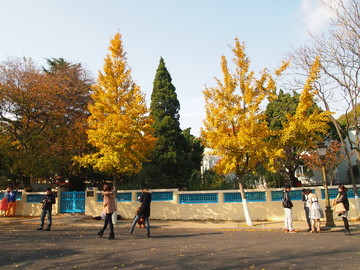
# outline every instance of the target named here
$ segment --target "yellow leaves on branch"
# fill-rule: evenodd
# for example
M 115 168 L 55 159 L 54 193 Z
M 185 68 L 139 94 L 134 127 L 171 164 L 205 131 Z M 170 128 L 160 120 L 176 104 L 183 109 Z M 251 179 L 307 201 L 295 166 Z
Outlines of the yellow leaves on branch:
M 222 80 L 216 78 L 217 86 L 208 88 L 203 91 L 205 102 L 206 117 L 204 121 L 204 127 L 201 132 L 204 141 L 206 146 L 214 150 L 214 154 L 221 157 L 220 161 L 216 164 L 215 168 L 218 172 L 225 173 L 242 173 L 253 170 L 264 160 L 268 145 L 266 140 L 272 133 L 264 120 L 265 116 L 260 107 L 265 100 L 275 90 L 275 83 L 272 77 L 267 70 L 262 71 L 260 78 L 256 78 L 254 72 L 250 70 L 250 61 L 245 53 L 245 46 L 235 39 L 235 46 L 233 49 L 234 56 L 233 61 L 235 65 L 235 72 L 231 73 L 228 67 L 227 59 L 224 55 L 221 60 L 221 65 L 223 76 Z M 285 62 L 277 72 L 278 76 L 286 68 L 287 64 Z
M 92 96 L 94 102 L 89 107 L 90 115 L 88 119 L 88 142 L 96 147 L 96 152 L 91 154 L 76 158 L 77 162 L 84 166 L 92 165 L 96 169 L 102 171 L 113 172 L 121 174 L 130 174 L 140 172 L 142 161 L 147 161 L 147 157 L 151 152 L 155 146 L 155 138 L 151 135 L 153 131 L 152 127 L 153 121 L 150 117 L 146 104 L 144 94 L 141 93 L 140 87 L 135 84 L 131 77 L 131 71 L 127 65 L 126 55 L 123 49 L 120 32 L 110 41 L 109 52 L 105 59 L 103 72 L 99 72 L 97 83 L 93 87 L 94 92 Z
M 245 46 L 235 39 L 234 56 L 235 72 L 232 73 L 229 69 L 226 57 L 221 57 L 221 65 L 223 76 L 222 80 L 216 78 L 217 85 L 213 87 L 207 87 L 203 92 L 205 100 L 206 115 L 201 133 L 205 146 L 213 149 L 213 153 L 221 158 L 214 169 L 223 174 L 231 173 L 244 174 L 255 169 L 260 164 L 268 164 L 270 169 L 274 166 L 276 159 L 284 155 L 284 146 L 292 146 L 308 148 L 319 138 L 319 134 L 326 132 L 329 112 L 321 112 L 313 109 L 315 90 L 314 84 L 319 75 L 320 65 L 320 58 L 316 59 L 310 71 L 309 76 L 304 86 L 295 115 L 288 117 L 288 122 L 284 124 L 283 130 L 273 131 L 268 127 L 262 107 L 267 100 L 275 97 L 276 84 L 274 79 L 267 69 L 263 70 L 258 79 L 250 69 L 250 62 L 245 53 Z M 288 66 L 290 62 L 283 62 L 280 68 L 273 73 L 279 77 Z
M 316 90 L 314 86 L 315 81 L 319 78 L 320 65 L 321 65 L 319 56 L 315 60 L 313 65 L 310 70 L 309 75 L 299 99 L 299 103 L 297 107 L 296 112 L 293 116 L 289 115 L 288 117 L 288 122 L 284 124 L 284 128 L 281 135 L 281 145 L 291 144 L 295 146 L 306 148 L 310 148 L 316 140 L 320 140 L 320 134 L 324 134 L 328 128 L 327 122 L 329 122 L 329 118 L 330 112 L 322 112 L 316 109 L 312 112 L 308 111 L 314 106 L 314 97 L 316 93 Z

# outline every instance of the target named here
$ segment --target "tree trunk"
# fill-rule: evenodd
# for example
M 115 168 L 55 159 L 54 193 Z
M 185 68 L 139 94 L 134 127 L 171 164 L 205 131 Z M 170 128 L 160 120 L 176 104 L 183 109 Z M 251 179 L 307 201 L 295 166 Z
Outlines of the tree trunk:
M 121 177 L 118 173 L 114 173 L 113 176 L 113 189 L 116 190 L 117 190 L 117 188 L 121 182 Z
M 241 196 L 242 200 L 243 209 L 246 222 L 247 225 L 249 226 L 253 226 L 252 220 L 250 215 L 249 213 L 246 196 L 243 185 L 242 180 L 243 176 L 239 173 L 237 173 L 237 175 L 240 191 Z
M 33 189 L 32 188 L 31 184 L 30 177 L 26 175 L 22 175 L 22 177 L 21 178 L 23 183 L 24 189 L 29 190 Z
M 288 174 L 290 181 L 292 187 L 299 187 L 301 183 L 295 175 L 295 171 L 293 170 L 289 170 Z
M 350 154 L 348 150 L 347 145 L 343 138 L 342 130 L 337 121 L 335 118 L 331 117 L 331 120 L 334 124 L 341 142 L 344 146 L 344 149 L 346 158 L 348 165 L 350 176 L 354 192 L 355 205 L 356 207 L 357 215 L 360 216 L 360 204 L 359 197 L 357 191 L 356 180 L 355 176 L 353 172 L 350 156 Z M 344 134 L 348 137 L 349 137 L 348 134 Z

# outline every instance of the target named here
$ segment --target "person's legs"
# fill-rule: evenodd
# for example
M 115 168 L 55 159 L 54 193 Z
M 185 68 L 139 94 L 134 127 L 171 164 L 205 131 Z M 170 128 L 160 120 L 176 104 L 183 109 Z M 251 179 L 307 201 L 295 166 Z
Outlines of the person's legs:
M 16 212 L 17 201 L 16 203 L 16 201 L 14 202 L 13 203 L 12 216 L 15 216 Z
M 316 220 L 315 219 L 311 219 L 311 231 L 313 234 L 316 230 Z
M 39 230 L 43 230 L 45 217 L 46 215 L 46 210 L 42 210 L 41 212 L 40 221 L 40 226 L 36 229 Z
M 46 213 L 47 211 L 48 220 L 48 224 L 47 228 L 49 228 L 50 229 L 52 225 L 52 210 L 47 210 Z
M 284 209 L 284 226 L 285 230 L 289 231 L 288 230 L 288 225 L 287 212 L 285 207 Z
M 114 232 L 114 228 L 112 220 L 112 214 L 107 214 L 108 224 L 109 224 L 110 232 L 114 233 L 112 232 Z
M 106 213 L 104 220 L 104 224 L 102 229 L 98 232 L 98 236 L 101 237 L 102 237 L 103 234 L 107 227 L 109 222 L 108 221 L 107 215 Z
M 132 234 L 138 220 L 139 220 L 140 216 L 138 215 L 136 215 L 131 226 L 130 231 L 129 229 L 130 234 Z
M 285 228 L 289 231 L 293 231 L 292 222 L 292 212 L 291 208 L 284 208 L 285 212 Z
M 316 229 L 319 234 L 321 230 L 321 223 L 320 219 L 317 219 L 316 222 Z
M 110 233 L 108 239 L 114 239 L 114 227 L 112 221 L 112 213 L 108 213 L 110 214 L 106 214 L 106 218 L 109 225 L 110 231 Z
M 350 234 L 350 230 L 348 221 L 347 217 L 342 216 L 344 217 L 342 217 L 344 224 L 345 230 L 345 234 Z
M 7 208 L 7 210 L 5 216 L 10 216 L 10 212 L 12 211 L 13 213 L 14 202 L 9 202 Z
M 306 219 L 308 226 L 308 230 L 310 231 L 312 227 L 311 220 L 309 216 L 309 207 L 304 207 L 306 218 Z
M 145 226 L 146 224 L 147 237 L 150 238 L 150 228 L 149 217 L 145 217 Z
M 42 210 L 41 215 L 41 223 L 40 227 L 43 228 L 44 227 L 44 223 L 45 217 L 47 213 L 46 214 L 46 210 Z

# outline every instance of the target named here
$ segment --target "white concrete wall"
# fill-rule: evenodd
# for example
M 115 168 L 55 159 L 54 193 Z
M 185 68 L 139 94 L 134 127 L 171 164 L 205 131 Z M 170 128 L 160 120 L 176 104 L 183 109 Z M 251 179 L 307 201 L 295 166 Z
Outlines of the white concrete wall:
M 224 193 L 238 193 L 239 190 L 189 191 L 179 191 L 176 189 L 158 189 L 151 192 L 173 192 L 173 199 L 170 201 L 153 201 L 151 204 L 151 219 L 172 220 L 245 220 L 242 202 L 224 202 Z M 283 189 L 263 189 L 261 190 L 247 190 L 247 192 L 266 192 L 266 201 L 262 202 L 248 202 L 249 212 L 253 220 L 283 220 L 284 212 L 281 201 L 272 201 L 271 194 L 272 191 L 280 191 Z M 132 219 L 141 203 L 137 201 L 137 194 L 141 190 L 118 190 L 118 193 L 131 193 L 131 201 L 122 201 L 117 202 L 117 213 L 126 219 Z M 40 216 L 42 206 L 39 202 L 33 203 L 27 203 L 27 195 L 42 195 L 46 193 L 33 192 L 29 193 L 22 191 L 22 200 L 17 201 L 17 208 L 16 215 L 21 216 Z M 95 188 L 86 190 L 85 209 L 85 215 L 97 216 L 102 213 L 102 202 L 98 201 L 97 193 L 102 193 Z M 206 194 L 209 193 L 218 193 L 218 203 L 202 203 L 180 204 L 180 194 Z M 304 220 L 305 216 L 301 200 L 293 200 L 294 207 L 293 210 L 293 216 L 294 220 Z M 357 219 L 354 199 L 349 199 L 350 204 L 349 219 Z M 322 187 L 311 187 L 315 191 L 320 200 L 321 207 L 325 210 L 325 201 L 321 199 L 321 193 Z M 60 191 L 53 207 L 53 214 L 60 213 Z M 300 190 L 303 188 L 295 188 L 291 190 Z M 347 186 L 349 190 L 353 187 Z M 337 188 L 335 187 L 328 187 L 331 189 Z
M 237 194 L 238 190 L 195 191 L 179 191 L 176 189 L 169 190 L 151 190 L 154 192 L 173 191 L 173 201 L 153 201 L 151 204 L 151 219 L 172 220 L 245 220 L 242 202 L 224 202 L 224 193 L 233 192 Z M 248 202 L 249 212 L 253 220 L 283 220 L 284 212 L 281 201 L 272 201 L 271 196 L 271 191 L 280 191 L 283 189 L 268 189 L 264 190 L 248 190 L 248 192 L 266 191 L 266 202 Z M 140 202 L 136 201 L 136 194 L 141 190 L 119 190 L 118 193 L 125 192 L 132 192 L 132 202 L 117 202 L 117 213 L 126 219 L 133 219 L 136 209 L 140 206 Z M 218 193 L 218 203 L 202 203 L 180 204 L 179 201 L 180 194 L 190 194 L 193 193 L 197 194 L 206 193 Z M 97 216 L 101 214 L 102 210 L 102 202 L 98 202 L 96 193 L 101 192 L 94 188 L 94 196 L 90 197 L 86 197 L 86 215 Z M 293 200 L 294 207 L 293 210 L 293 216 L 294 220 L 304 220 L 305 216 L 303 206 L 301 200 Z M 350 204 L 349 219 L 357 219 L 354 199 L 349 199 Z M 325 210 L 325 201 L 321 199 L 321 193 L 322 187 L 312 187 L 315 191 L 320 200 L 321 207 Z M 300 190 L 303 188 L 295 188 L 291 190 Z M 328 187 L 332 189 L 337 187 Z
M 16 205 L 16 216 L 40 216 L 42 208 L 42 204 L 40 202 L 32 203 L 28 203 L 27 200 L 27 196 L 30 195 L 40 195 L 42 196 L 46 194 L 46 192 L 25 192 L 24 190 L 20 190 L 18 191 L 22 193 L 22 198 L 21 200 L 17 200 Z M 53 207 L 53 214 L 57 214 L 59 212 L 59 208 L 60 204 L 59 203 L 58 198 L 56 198 L 56 203 Z M 56 192 L 52 192 L 55 194 L 56 196 Z

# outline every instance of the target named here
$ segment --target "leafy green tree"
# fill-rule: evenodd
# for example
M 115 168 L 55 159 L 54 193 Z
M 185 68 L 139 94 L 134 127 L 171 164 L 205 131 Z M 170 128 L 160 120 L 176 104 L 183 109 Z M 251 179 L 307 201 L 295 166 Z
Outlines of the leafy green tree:
M 291 95 L 291 93 L 284 93 L 281 89 L 278 94 L 275 91 L 276 98 L 271 99 L 266 108 L 265 112 L 268 124 L 271 129 L 276 131 L 284 129 L 283 128 L 284 123 L 288 122 L 288 115 L 294 115 L 297 107 L 299 103 L 299 94 L 294 91 Z M 278 173 L 290 181 L 293 186 L 297 186 L 299 182 L 295 175 L 295 173 L 299 166 L 303 163 L 300 157 L 301 154 L 304 149 L 299 149 L 292 145 L 284 145 L 284 157 L 280 159 L 282 166 L 278 166 Z M 278 177 L 275 177 L 274 173 L 270 173 L 266 176 L 271 176 L 269 180 L 272 182 L 273 179 L 282 179 Z
M 154 188 L 168 188 L 175 187 L 182 188 L 187 186 L 192 174 L 194 170 L 200 170 L 201 158 L 203 149 L 199 140 L 190 134 L 190 128 L 182 132 L 179 121 L 180 117 L 179 111 L 180 109 L 180 104 L 177 98 L 176 89 L 172 82 L 172 78 L 165 65 L 163 58 L 161 57 L 156 73 L 153 85 L 153 91 L 151 97 L 150 113 L 154 120 L 154 135 L 157 139 L 156 146 L 151 156 L 151 162 L 144 165 L 144 175 L 146 184 Z

